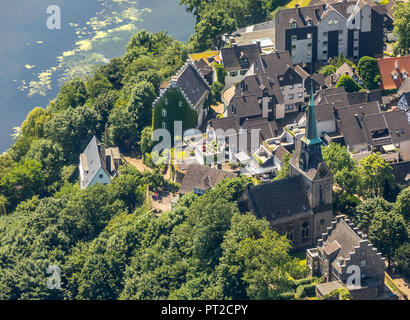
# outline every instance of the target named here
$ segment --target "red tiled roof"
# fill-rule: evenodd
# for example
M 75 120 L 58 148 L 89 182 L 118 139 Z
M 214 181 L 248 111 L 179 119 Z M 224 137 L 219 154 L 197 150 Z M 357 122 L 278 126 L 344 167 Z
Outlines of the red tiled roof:
M 403 57 L 394 57 L 390 58 L 378 59 L 378 65 L 381 77 L 381 89 L 387 90 L 392 89 L 396 89 L 400 88 L 402 84 L 405 79 L 403 75 L 406 70 L 410 70 L 410 56 L 405 56 Z M 397 79 L 393 79 L 394 74 L 398 75 Z M 396 65 L 396 60 L 397 62 L 398 65 Z

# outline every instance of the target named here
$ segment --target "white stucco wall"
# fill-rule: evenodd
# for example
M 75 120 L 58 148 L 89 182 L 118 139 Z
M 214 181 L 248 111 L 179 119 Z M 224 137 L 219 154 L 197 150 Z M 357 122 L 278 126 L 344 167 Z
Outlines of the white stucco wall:
M 342 31 L 342 34 L 339 33 L 338 52 L 346 57 L 348 54 L 348 36 L 347 23 L 346 19 L 337 12 L 333 11 L 318 24 L 318 60 L 328 60 L 328 54 L 323 52 L 324 50 L 328 51 L 328 46 L 323 44 L 328 41 L 328 36 L 323 34 L 326 32 L 335 31 Z M 331 25 L 328 21 L 332 21 Z

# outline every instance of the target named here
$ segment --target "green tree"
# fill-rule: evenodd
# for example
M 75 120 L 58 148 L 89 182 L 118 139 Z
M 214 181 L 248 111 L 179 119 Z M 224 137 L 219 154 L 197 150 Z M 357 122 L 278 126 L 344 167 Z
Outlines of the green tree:
M 88 96 L 86 86 L 83 80 L 79 78 L 75 78 L 67 82 L 62 86 L 55 102 L 55 106 L 57 110 L 65 110 L 68 108 L 75 108 L 84 105 Z
M 140 131 L 147 126 L 151 124 L 152 118 L 152 104 L 156 96 L 155 88 L 152 84 L 146 81 L 142 81 L 137 84 L 132 91 L 128 106 L 128 110 L 133 116 L 138 129 Z
M 360 187 L 361 191 L 360 193 L 365 195 L 369 197 L 379 197 L 383 195 L 383 192 L 387 185 L 393 184 L 394 178 L 393 172 L 391 166 L 382 158 L 376 154 L 372 154 L 365 158 L 360 161 L 359 172 L 361 176 L 362 183 Z
M 285 154 L 282 160 L 282 165 L 281 169 L 277 174 L 274 180 L 276 180 L 274 181 L 284 179 L 290 176 L 290 164 L 291 154 Z
M 389 267 L 396 251 L 400 246 L 408 240 L 408 235 L 403 216 L 402 216 L 392 211 L 387 214 L 383 212 L 376 212 L 370 224 L 368 236 L 370 242 L 388 259 Z
M 362 89 L 356 82 L 353 78 L 347 75 L 342 75 L 339 79 L 336 85 L 336 87 L 341 87 L 342 85 L 345 89 L 345 91 L 350 93 L 352 92 L 356 92 Z
M 50 140 L 43 139 L 39 139 L 34 141 L 26 155 L 26 159 L 31 159 L 36 161 L 40 163 L 43 169 L 47 185 L 50 185 L 56 181 L 60 178 L 60 172 L 64 164 L 63 149 L 58 143 L 54 143 Z
M 247 294 L 250 299 L 261 300 L 265 300 L 276 299 L 279 294 L 289 291 L 292 287 L 293 283 L 292 278 L 296 277 L 300 278 L 306 276 L 308 271 L 306 266 L 300 266 L 297 260 L 291 257 L 288 252 L 292 246 L 285 237 L 281 237 L 274 231 L 268 229 L 263 232 L 261 238 L 249 238 L 241 241 L 238 252 L 239 258 L 244 261 L 245 270 L 243 279 L 247 285 Z
M 138 139 L 139 135 L 137 127 L 135 123 L 134 117 L 132 113 L 128 109 L 128 108 L 122 105 L 117 105 L 111 112 L 108 120 L 107 125 L 106 135 L 108 139 L 110 145 L 119 146 L 120 148 L 128 150 L 134 148 L 137 144 Z
M 409 222 L 410 220 L 410 187 L 408 187 L 401 191 L 401 192 L 398 196 L 394 206 L 394 209 L 397 213 L 402 215 L 407 222 Z
M 363 81 L 367 89 L 371 90 L 376 89 L 379 87 L 378 81 L 380 80 L 380 75 L 377 62 L 377 59 L 371 57 L 365 56 L 364 56 L 360 58 L 358 65 L 358 70 L 359 74 Z
M 45 184 L 45 175 L 41 163 L 34 160 L 27 160 L 17 165 L 13 169 L 0 179 L 0 187 L 1 193 L 8 199 L 7 206 L 8 211 L 15 208 L 19 202 L 30 198 L 36 195 L 42 194 L 44 192 Z
M 394 260 L 396 263 L 399 270 L 405 277 L 409 278 L 410 276 L 410 243 L 408 242 L 407 242 L 403 244 L 396 250 Z
M 393 32 L 397 39 L 393 46 L 393 50 L 395 55 L 405 55 L 409 54 L 410 50 L 410 2 L 404 3 L 397 3 L 394 9 L 393 16 L 394 20 L 393 25 L 394 23 L 394 30 Z
M 83 152 L 93 136 L 97 134 L 96 130 L 98 126 L 98 114 L 91 108 L 87 108 L 86 106 L 82 106 L 75 109 L 69 108 L 57 113 L 45 124 L 45 137 L 63 147 L 64 157 L 69 163 L 77 163 L 79 155 Z
M 225 10 L 212 7 L 207 10 L 201 16 L 201 20 L 196 24 L 195 28 L 195 32 L 193 36 L 192 35 L 192 40 L 197 50 L 202 51 L 213 48 L 213 49 L 222 47 L 222 35 L 225 33 L 231 33 L 237 29 L 237 23 L 233 18 L 229 17 Z
M 336 72 L 336 67 L 333 65 L 329 65 L 331 64 L 327 65 L 320 69 L 319 73 L 323 75 L 325 77 L 327 77 Z
M 387 201 L 382 198 L 371 198 L 364 201 L 357 206 L 355 211 L 355 221 L 358 228 L 366 232 L 367 232 L 370 226 L 372 221 L 377 213 L 387 215 L 393 209 L 393 205 Z
M 153 130 L 151 126 L 148 126 L 144 128 L 141 134 L 141 138 L 139 142 L 139 146 L 141 153 L 145 156 L 146 153 L 150 153 L 151 152 L 154 145 L 154 141 L 152 140 Z

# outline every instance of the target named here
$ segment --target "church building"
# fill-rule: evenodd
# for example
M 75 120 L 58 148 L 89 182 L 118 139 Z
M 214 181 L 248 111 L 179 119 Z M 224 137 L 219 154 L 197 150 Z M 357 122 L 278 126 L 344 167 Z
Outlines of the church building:
M 323 160 L 321 150 L 322 142 L 319 137 L 316 122 L 316 115 L 314 99 L 312 90 L 307 112 L 306 131 L 305 135 L 298 144 L 290 161 L 290 176 L 285 179 L 248 187 L 244 192 L 239 205 L 242 211 L 251 211 L 259 218 L 266 218 L 270 223 L 271 227 L 281 235 L 286 235 L 288 239 L 292 241 L 294 250 L 305 248 L 316 244 L 318 240 L 331 224 L 333 217 L 333 208 L 332 204 L 333 194 L 333 176 Z

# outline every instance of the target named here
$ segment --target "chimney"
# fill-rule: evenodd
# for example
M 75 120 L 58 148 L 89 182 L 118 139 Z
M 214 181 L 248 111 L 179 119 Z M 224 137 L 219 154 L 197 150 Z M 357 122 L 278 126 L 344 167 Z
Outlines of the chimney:
M 256 43 L 258 47 L 260 52 L 262 52 L 261 44 L 261 40 L 257 39 L 259 40 L 256 40 Z
M 268 111 L 269 113 L 268 106 L 269 97 L 265 96 L 262 99 L 262 116 L 263 118 L 267 118 L 268 116 Z

